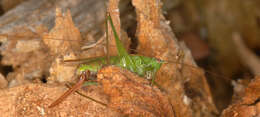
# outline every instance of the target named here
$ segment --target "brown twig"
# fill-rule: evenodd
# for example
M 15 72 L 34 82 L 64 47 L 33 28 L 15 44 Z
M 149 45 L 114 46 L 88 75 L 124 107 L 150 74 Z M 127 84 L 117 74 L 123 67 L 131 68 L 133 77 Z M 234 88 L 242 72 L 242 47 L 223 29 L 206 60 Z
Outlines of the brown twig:
M 237 51 L 244 65 L 246 65 L 254 75 L 260 75 L 260 59 L 248 48 L 246 46 L 243 42 L 240 34 L 238 33 L 233 33 L 233 38 L 232 38 L 237 48 Z

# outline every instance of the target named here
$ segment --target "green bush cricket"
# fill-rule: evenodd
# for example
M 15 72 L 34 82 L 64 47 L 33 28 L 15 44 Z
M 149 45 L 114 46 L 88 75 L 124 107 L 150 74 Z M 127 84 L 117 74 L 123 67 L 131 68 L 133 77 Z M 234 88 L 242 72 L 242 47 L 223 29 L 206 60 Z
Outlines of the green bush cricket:
M 148 79 L 152 79 L 152 84 L 154 84 L 155 74 L 159 69 L 161 66 L 163 62 L 154 58 L 147 57 L 143 56 L 133 55 L 128 54 L 122 43 L 119 39 L 118 35 L 116 31 L 111 17 L 108 13 L 107 20 L 107 25 L 110 24 L 112 29 L 113 34 L 115 38 L 116 45 L 118 54 L 118 56 L 112 56 L 107 59 L 107 57 L 100 57 L 84 60 L 85 64 L 81 64 L 79 68 L 78 67 L 78 72 L 81 74 L 79 78 L 80 79 L 71 89 L 66 92 L 59 98 L 48 107 L 53 107 L 61 102 L 70 94 L 74 92 L 80 88 L 83 83 L 83 81 L 89 77 L 90 72 L 95 72 L 95 73 L 100 69 L 101 69 L 104 64 L 109 63 L 113 65 L 121 67 L 131 71 L 137 74 L 141 77 L 147 77 Z

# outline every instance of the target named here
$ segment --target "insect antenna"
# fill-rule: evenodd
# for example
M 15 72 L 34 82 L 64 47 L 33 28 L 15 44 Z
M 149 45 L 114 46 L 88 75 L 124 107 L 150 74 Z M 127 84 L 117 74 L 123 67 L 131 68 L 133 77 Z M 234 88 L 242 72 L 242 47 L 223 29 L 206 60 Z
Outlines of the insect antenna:
M 106 50 L 107 50 L 106 54 L 107 64 L 111 64 L 109 62 L 109 57 L 110 59 L 109 54 L 109 45 L 108 32 L 108 15 L 109 15 L 107 11 L 106 15 L 106 19 L 105 23 L 106 29 L 106 34 L 105 32 L 106 36 Z
M 211 74 L 212 75 L 223 79 L 228 81 L 232 80 L 228 77 L 223 75 L 219 75 L 219 74 L 212 71 L 201 68 L 193 65 L 187 64 L 182 62 L 182 63 L 175 61 L 163 61 L 166 63 L 171 63 L 183 65 L 183 67 L 188 67 L 194 69 L 198 69 L 206 72 L 207 73 Z

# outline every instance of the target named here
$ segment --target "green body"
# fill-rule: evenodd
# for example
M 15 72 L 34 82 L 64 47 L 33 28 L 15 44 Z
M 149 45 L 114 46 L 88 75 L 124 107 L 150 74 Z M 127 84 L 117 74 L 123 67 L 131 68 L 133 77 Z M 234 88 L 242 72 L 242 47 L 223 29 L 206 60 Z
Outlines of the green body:
M 81 72 L 87 70 L 91 71 L 92 72 L 97 72 L 104 64 L 109 63 L 120 67 L 125 68 L 137 74 L 142 77 L 151 78 L 154 80 L 154 76 L 155 74 L 159 69 L 162 63 L 162 61 L 158 61 L 157 59 L 143 56 L 133 55 L 129 55 L 123 45 L 118 36 L 116 32 L 112 21 L 111 16 L 108 16 L 108 21 L 109 21 L 113 31 L 115 39 L 118 52 L 118 56 L 111 56 L 109 61 L 108 63 L 106 57 L 99 57 L 85 60 L 85 64 L 83 64 L 79 67 L 78 71 Z
M 136 67 L 136 71 L 130 68 L 133 66 L 129 66 L 124 58 L 123 58 L 119 56 L 111 56 L 109 62 L 110 64 L 124 68 L 125 68 L 137 74 L 142 77 L 153 77 L 156 72 L 160 67 L 162 63 L 163 62 L 158 61 L 157 59 L 143 56 L 131 55 L 129 55 L 131 59 Z M 80 68 L 79 66 L 78 72 L 82 72 L 83 71 L 88 70 L 92 72 L 97 72 L 103 65 L 107 63 L 106 58 L 107 57 L 101 57 L 97 58 L 88 60 L 85 61 L 85 64 L 81 64 Z

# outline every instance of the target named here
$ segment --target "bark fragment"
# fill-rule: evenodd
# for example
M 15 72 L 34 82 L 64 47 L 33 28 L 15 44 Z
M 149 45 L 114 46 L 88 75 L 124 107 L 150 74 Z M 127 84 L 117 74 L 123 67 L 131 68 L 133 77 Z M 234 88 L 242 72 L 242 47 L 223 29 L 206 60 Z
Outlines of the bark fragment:
M 141 1 L 137 0 L 133 0 L 132 2 L 136 9 L 137 19 L 138 22 L 137 27 L 137 32 L 136 34 L 139 40 L 138 52 L 143 54 L 149 56 L 155 57 L 170 62 L 163 65 L 157 75 L 156 81 L 168 94 L 175 111 L 177 117 L 204 116 L 215 116 L 211 113 L 218 113 L 212 99 L 210 91 L 203 72 L 198 69 L 193 69 L 189 67 L 182 66 L 182 64 L 174 64 L 177 63 L 182 63 L 194 66 L 196 66 L 191 56 L 190 52 L 185 49 L 184 50 L 184 46 L 179 45 L 176 38 L 164 17 L 161 12 L 161 2 L 154 0 L 145 0 Z M 186 103 L 188 98 L 191 100 L 191 103 Z M 192 94 L 188 93 L 192 91 Z M 207 107 L 207 109 L 204 108 Z
M 243 94 L 237 95 L 242 97 L 236 97 L 240 99 L 234 103 L 227 108 L 223 111 L 221 117 L 234 117 L 232 116 L 239 117 L 255 117 L 260 115 L 259 109 L 260 89 L 260 79 L 259 77 L 255 77 L 250 83 L 247 87 L 248 88 L 242 89 L 245 90 L 240 92 Z
M 0 89 L 5 88 L 8 86 L 8 82 L 2 74 L 0 74 Z
M 50 69 L 50 77 L 47 79 L 50 81 L 56 81 L 61 82 L 70 81 L 70 82 L 74 80 L 73 77 L 75 74 L 77 67 L 78 66 L 68 66 L 64 65 L 63 60 L 64 59 L 76 59 L 77 55 L 80 54 L 81 45 L 80 42 L 82 42 L 81 36 L 79 30 L 75 27 L 73 22 L 71 18 L 71 15 L 69 11 L 63 16 L 61 12 L 61 9 L 57 8 L 56 11 L 56 16 L 55 27 L 47 34 L 43 36 L 43 41 L 48 47 L 50 51 L 48 52 L 50 53 L 56 57 L 52 64 L 51 68 Z
M 167 96 L 163 93 L 156 87 L 151 87 L 150 83 L 146 79 L 139 77 L 136 75 L 126 70 L 121 69 L 117 67 L 110 66 L 105 68 L 101 69 L 98 74 L 98 81 L 102 84 L 103 88 L 105 94 L 109 96 L 109 102 L 108 107 L 112 108 L 119 111 L 126 115 L 132 116 L 159 117 L 174 117 L 174 113 L 170 104 Z
M 33 117 L 38 116 L 58 116 L 62 117 L 73 116 L 89 116 L 112 117 L 120 117 L 121 115 L 115 111 L 101 105 L 97 103 L 87 99 L 77 94 L 72 94 L 64 101 L 55 107 L 53 108 L 48 108 L 49 104 L 50 104 L 63 93 L 68 89 L 63 86 L 55 86 L 39 84 L 29 84 L 25 85 L 18 86 L 10 89 L 0 90 L 0 110 L 1 116 L 7 117 L 24 116 L 29 116 Z M 105 102 L 106 101 L 102 92 L 99 92 L 100 87 L 87 87 L 91 90 L 85 91 L 84 90 L 84 94 L 88 95 L 96 99 L 99 99 Z

